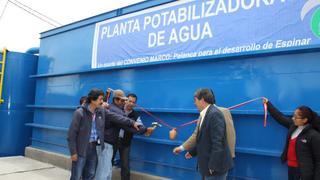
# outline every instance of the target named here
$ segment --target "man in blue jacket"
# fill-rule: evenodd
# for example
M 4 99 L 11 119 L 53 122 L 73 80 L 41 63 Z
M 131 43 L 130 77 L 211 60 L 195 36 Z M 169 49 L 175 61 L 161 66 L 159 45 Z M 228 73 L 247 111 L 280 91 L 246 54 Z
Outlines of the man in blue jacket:
M 194 98 L 194 102 L 200 113 L 198 131 L 196 139 L 196 145 L 191 151 L 185 155 L 187 159 L 198 156 L 198 169 L 204 180 L 225 180 L 227 175 L 228 170 L 232 168 L 233 162 L 228 145 L 226 133 L 226 126 L 223 114 L 213 104 L 215 101 L 213 92 L 209 89 L 200 89 L 195 92 Z

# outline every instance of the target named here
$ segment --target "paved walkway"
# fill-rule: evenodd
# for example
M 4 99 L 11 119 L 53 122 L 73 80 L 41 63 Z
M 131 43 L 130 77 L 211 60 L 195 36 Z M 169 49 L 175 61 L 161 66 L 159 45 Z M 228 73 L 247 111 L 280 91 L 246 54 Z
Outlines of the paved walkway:
M 13 157 L 4 157 L 0 158 L 0 180 L 68 180 L 70 177 L 70 172 L 66 170 L 59 168 L 49 164 L 44 163 L 31 159 L 21 156 L 15 156 Z

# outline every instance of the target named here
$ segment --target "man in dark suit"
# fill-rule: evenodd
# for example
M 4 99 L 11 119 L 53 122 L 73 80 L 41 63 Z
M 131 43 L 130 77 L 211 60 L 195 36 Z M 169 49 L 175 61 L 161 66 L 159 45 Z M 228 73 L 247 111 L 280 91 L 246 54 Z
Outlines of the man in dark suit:
M 198 89 L 195 93 L 194 98 L 194 102 L 200 113 L 198 131 L 196 139 L 196 146 L 192 149 L 186 154 L 186 158 L 189 159 L 195 156 L 198 156 L 198 169 L 204 180 L 226 180 L 228 170 L 232 168 L 233 162 L 228 145 L 226 133 L 226 126 L 223 114 L 218 108 L 214 106 L 215 98 L 213 92 L 209 89 Z

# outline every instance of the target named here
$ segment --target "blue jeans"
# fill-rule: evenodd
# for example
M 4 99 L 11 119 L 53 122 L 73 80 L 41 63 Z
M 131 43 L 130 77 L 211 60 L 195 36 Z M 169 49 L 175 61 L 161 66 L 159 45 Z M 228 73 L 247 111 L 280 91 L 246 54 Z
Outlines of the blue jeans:
M 203 178 L 206 180 L 226 180 L 226 179 L 228 172 L 224 173 L 226 174 L 221 175 L 207 176 Z
M 97 156 L 96 145 L 94 144 L 88 144 L 88 146 L 86 152 L 86 157 L 80 156 L 78 154 L 78 160 L 72 162 L 71 176 L 70 180 L 80 180 L 80 179 L 82 175 L 82 180 L 90 180 L 94 179 L 95 175 L 96 168 L 97 164 Z
M 98 160 L 98 164 L 96 174 L 96 180 L 111 180 L 112 176 L 112 165 L 111 161 L 113 153 L 113 145 L 106 143 L 104 143 L 105 146 L 103 150 L 101 150 L 101 146 L 97 146 Z

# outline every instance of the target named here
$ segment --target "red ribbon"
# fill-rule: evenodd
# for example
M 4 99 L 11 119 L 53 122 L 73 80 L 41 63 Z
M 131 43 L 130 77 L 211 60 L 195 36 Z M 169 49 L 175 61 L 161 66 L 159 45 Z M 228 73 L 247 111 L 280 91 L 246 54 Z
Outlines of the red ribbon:
M 136 107 L 140 108 L 140 109 L 150 116 L 152 117 L 157 121 L 165 126 L 169 127 L 170 129 L 174 129 L 174 127 L 169 125 L 169 124 L 166 123 L 162 120 L 151 113 L 147 111 L 147 110 L 140 106 L 139 107 L 136 103 Z
M 167 127 L 171 129 L 174 129 L 175 127 L 172 126 L 166 123 L 162 120 L 151 113 L 147 111 L 147 110 L 140 106 L 136 105 L 139 108 L 147 114 L 152 117 L 160 123 Z M 262 100 L 266 97 L 259 97 L 239 104 L 232 106 L 228 108 L 227 109 L 231 110 L 245 105 L 258 100 Z M 264 121 L 263 126 L 266 127 L 267 125 L 267 103 L 263 102 L 264 114 Z M 189 125 L 190 125 L 197 122 L 199 120 L 197 119 L 192 121 L 179 125 L 175 128 L 179 128 Z
M 263 99 L 263 97 L 258 97 L 260 98 L 256 98 L 242 103 L 232 106 L 228 108 L 227 109 L 231 110 L 237 108 L 237 107 L 241 107 L 242 106 L 250 103 L 260 99 Z
M 256 98 L 242 103 L 232 106 L 228 108 L 229 110 L 234 109 L 241 106 L 245 105 L 258 100 L 262 100 L 266 98 L 264 97 L 258 97 L 260 98 Z M 263 100 L 264 117 L 264 121 L 263 126 L 266 127 L 267 125 L 267 102 L 266 104 Z
M 162 120 L 145 109 L 143 107 L 139 106 L 137 104 L 135 105 L 147 114 L 152 117 L 157 121 L 167 127 L 171 129 L 174 129 L 175 127 L 172 126 L 168 124 Z M 253 99 L 233 106 L 232 106 L 228 108 L 227 109 L 231 110 L 245 105 L 258 100 L 262 100 L 266 98 L 264 97 L 260 97 Z M 264 121 L 263 126 L 266 127 L 267 125 L 267 103 L 263 102 L 264 116 Z M 191 121 L 180 125 L 176 127 L 177 128 L 180 128 L 198 122 L 198 119 Z M 108 88 L 107 93 L 107 104 L 109 101 L 110 95 L 113 90 L 110 88 Z
M 264 112 L 264 127 L 268 126 L 267 125 L 267 111 L 268 107 L 267 109 L 267 103 L 265 102 L 263 102 Z
M 191 121 L 187 123 L 182 124 L 176 127 L 179 128 L 180 128 L 191 124 L 199 122 L 198 121 L 198 119 Z

